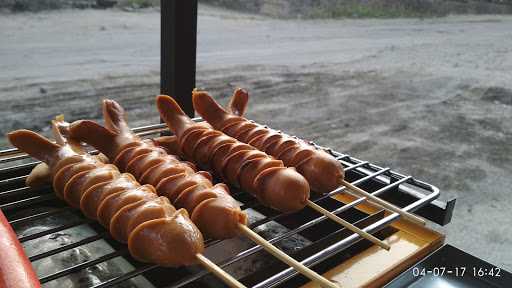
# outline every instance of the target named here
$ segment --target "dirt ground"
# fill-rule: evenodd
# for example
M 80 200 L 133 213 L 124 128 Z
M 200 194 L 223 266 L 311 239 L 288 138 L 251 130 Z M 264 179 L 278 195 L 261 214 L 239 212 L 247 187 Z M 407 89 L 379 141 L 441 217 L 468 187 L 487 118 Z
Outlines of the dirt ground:
M 260 122 L 375 163 L 390 167 L 440 187 L 443 199 L 458 198 L 452 222 L 446 228 L 434 227 L 447 233 L 447 242 L 512 271 L 512 203 L 510 199 L 512 183 L 512 26 L 511 16 L 453 16 L 435 19 L 363 20 L 278 20 L 201 6 L 199 10 L 198 71 L 198 87 L 209 89 L 223 104 L 235 86 L 247 87 L 252 95 L 248 116 Z M 48 120 L 56 114 L 64 113 L 68 119 L 99 118 L 99 100 L 105 97 L 117 99 L 128 109 L 133 126 L 155 123 L 158 118 L 153 102 L 159 86 L 159 11 L 152 10 L 130 13 L 113 10 L 50 11 L 37 14 L 0 15 L 0 100 L 1 134 L 19 128 L 48 130 Z

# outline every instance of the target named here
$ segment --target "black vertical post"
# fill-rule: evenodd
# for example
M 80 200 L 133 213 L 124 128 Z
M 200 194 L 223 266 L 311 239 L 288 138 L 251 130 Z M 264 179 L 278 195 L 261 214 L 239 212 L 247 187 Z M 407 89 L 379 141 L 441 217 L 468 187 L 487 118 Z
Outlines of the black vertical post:
M 195 87 L 196 57 L 197 31 L 197 0 L 161 0 L 161 93 L 171 96 L 178 102 L 186 113 L 190 116 L 194 116 L 194 112 L 192 104 L 191 93 Z

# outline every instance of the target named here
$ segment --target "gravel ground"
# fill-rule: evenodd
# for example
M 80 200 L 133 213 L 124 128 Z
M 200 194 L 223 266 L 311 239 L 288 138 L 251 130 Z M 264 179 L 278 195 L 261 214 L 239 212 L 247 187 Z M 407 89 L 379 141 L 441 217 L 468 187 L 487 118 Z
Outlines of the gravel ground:
M 447 242 L 512 271 L 511 190 L 512 180 L 512 16 L 454 16 L 436 19 L 358 20 L 278 20 L 201 6 L 199 11 L 198 86 L 209 89 L 224 104 L 235 85 L 246 87 L 251 93 L 249 117 L 290 133 L 414 176 L 440 187 L 443 199 L 458 198 L 452 223 L 440 230 L 448 234 Z M 153 10 L 131 13 L 112 10 L 99 11 L 83 10 L 0 16 L 0 100 L 1 134 L 20 127 L 46 131 L 48 120 L 56 114 L 64 112 L 68 119 L 99 118 L 98 100 L 107 97 L 118 99 L 129 111 L 133 126 L 157 122 L 153 96 L 159 92 L 159 13 Z

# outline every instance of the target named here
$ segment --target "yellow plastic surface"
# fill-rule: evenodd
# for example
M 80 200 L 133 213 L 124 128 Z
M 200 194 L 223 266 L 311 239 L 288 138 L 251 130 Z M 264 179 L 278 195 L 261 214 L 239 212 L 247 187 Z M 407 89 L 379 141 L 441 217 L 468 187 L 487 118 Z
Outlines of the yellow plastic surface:
M 444 235 L 441 234 L 424 226 L 420 226 L 405 220 L 398 220 L 389 225 L 399 230 L 383 240 L 391 246 L 390 252 L 375 245 L 372 246 L 323 274 L 328 278 L 340 283 L 341 287 L 380 287 L 411 266 L 425 256 L 442 245 L 444 241 Z M 374 213 L 379 210 L 373 206 L 365 202 L 355 208 L 367 213 Z M 333 196 L 336 200 L 347 203 L 355 199 L 353 196 L 345 194 Z M 301 287 L 306 288 L 320 287 L 314 283 L 311 282 Z

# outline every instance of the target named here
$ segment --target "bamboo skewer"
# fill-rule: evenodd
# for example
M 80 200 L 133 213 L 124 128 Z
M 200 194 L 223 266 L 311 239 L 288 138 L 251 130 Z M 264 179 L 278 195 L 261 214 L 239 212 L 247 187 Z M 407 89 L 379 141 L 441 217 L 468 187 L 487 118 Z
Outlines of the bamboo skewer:
M 197 260 L 209 271 L 219 278 L 226 284 L 230 287 L 235 288 L 247 288 L 243 284 L 233 277 L 228 273 L 223 270 L 218 266 L 203 255 L 201 254 L 196 254 Z
M 390 250 L 390 246 L 386 243 L 369 233 L 364 231 L 352 224 L 346 221 L 327 210 L 313 202 L 307 199 L 308 206 L 322 214 L 353 232 L 368 240 L 386 250 Z
M 274 246 L 265 239 L 258 234 L 253 231 L 245 225 L 239 223 L 239 228 L 242 233 L 249 238 L 264 248 L 268 252 L 288 265 L 292 267 L 299 272 L 305 276 L 321 285 L 321 287 L 330 288 L 340 288 L 340 286 L 329 280 L 312 270 L 302 264 L 293 258 L 283 252 Z
M 408 212 L 404 211 L 398 207 L 388 202 L 369 193 L 354 185 L 343 180 L 342 185 L 359 194 L 363 196 L 368 200 L 383 207 L 384 208 L 396 213 L 397 213 L 402 217 L 415 223 L 421 225 L 426 225 L 426 221 L 423 219 Z

